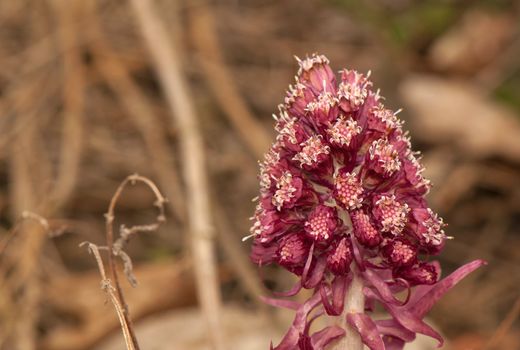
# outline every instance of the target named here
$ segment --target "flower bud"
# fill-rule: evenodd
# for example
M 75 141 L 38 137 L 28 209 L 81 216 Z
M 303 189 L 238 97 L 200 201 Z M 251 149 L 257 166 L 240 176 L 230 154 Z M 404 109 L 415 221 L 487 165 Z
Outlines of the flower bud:
M 336 90 L 336 79 L 334 74 L 329 65 L 329 61 L 324 55 L 311 55 L 313 56 L 303 59 L 304 60 L 297 59 L 300 67 L 298 72 L 297 79 L 301 84 L 303 84 L 317 95 L 324 90 L 330 92 Z
M 368 89 L 371 85 L 371 83 L 364 75 L 352 70 L 342 70 L 342 80 L 338 87 L 338 97 L 342 109 L 346 112 L 358 111 L 363 104 L 368 95 Z
M 351 213 L 351 218 L 353 226 L 353 231 L 355 236 L 359 243 L 368 248 L 373 248 L 377 246 L 381 243 L 383 239 L 381 235 L 371 222 L 370 217 L 366 213 L 361 210 L 357 210 Z
M 353 259 L 352 247 L 350 241 L 345 237 L 337 241 L 332 244 L 332 247 L 327 256 L 327 265 L 328 269 L 336 275 L 343 275 L 347 274 L 350 270 L 350 265 Z
M 403 230 L 408 220 L 409 208 L 407 204 L 397 201 L 395 195 L 389 195 L 385 194 L 374 197 L 374 203 L 373 214 L 380 225 L 382 232 L 387 232 L 396 235 L 400 234 Z
M 438 279 L 438 275 L 435 267 L 431 264 L 424 262 L 420 262 L 416 265 L 412 266 L 408 266 L 398 270 L 398 276 L 407 280 L 413 285 L 417 285 L 426 284 L 428 285 L 436 283 Z

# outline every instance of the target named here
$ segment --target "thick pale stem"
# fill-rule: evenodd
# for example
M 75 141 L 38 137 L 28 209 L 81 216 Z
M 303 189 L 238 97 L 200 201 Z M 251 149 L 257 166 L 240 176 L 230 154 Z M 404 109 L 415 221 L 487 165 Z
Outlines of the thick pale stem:
M 357 270 L 353 269 L 353 279 L 346 295 L 345 306 L 343 313 L 337 318 L 337 325 L 346 330 L 346 336 L 337 342 L 333 347 L 334 350 L 363 350 L 363 344 L 359 333 L 352 327 L 348 324 L 346 319 L 348 313 L 357 313 L 364 312 L 364 303 L 365 303 L 363 291 L 363 284 L 362 280 L 359 276 Z

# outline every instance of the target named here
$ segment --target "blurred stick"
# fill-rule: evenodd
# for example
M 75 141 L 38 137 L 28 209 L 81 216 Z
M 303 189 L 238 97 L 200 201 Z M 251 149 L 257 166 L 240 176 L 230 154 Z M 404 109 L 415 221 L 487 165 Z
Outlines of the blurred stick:
M 49 80 L 45 71 L 41 79 L 37 79 L 35 84 L 13 84 L 17 88 L 12 90 L 8 97 L 11 111 L 15 115 L 11 143 L 10 162 L 12 187 L 11 192 L 13 216 L 17 217 L 21 213 L 29 210 L 38 212 L 44 217 L 53 215 L 59 208 L 72 191 L 75 182 L 69 178 L 76 176 L 73 168 L 79 163 L 75 155 L 65 160 L 67 165 L 65 169 L 60 169 L 60 180 L 66 178 L 64 190 L 59 190 L 57 186 L 51 189 L 52 177 L 51 163 L 46 152 L 45 142 L 42 133 L 42 128 L 48 116 L 47 111 L 55 109 L 57 102 L 53 99 L 56 86 L 55 79 Z M 35 349 L 37 338 L 37 323 L 39 319 L 39 307 L 41 300 L 40 261 L 42 249 L 47 236 L 43 233 L 49 228 L 32 222 L 23 222 L 18 230 L 21 234 L 9 263 L 13 265 L 10 274 L 1 277 L 12 282 L 9 300 L 17 309 L 12 318 L 11 347 L 22 350 Z M 63 137 L 64 141 L 63 148 L 69 147 L 73 155 L 79 149 L 67 143 L 78 142 L 67 137 L 78 137 L 78 133 L 66 123 Z M 61 7 L 69 4 L 54 2 L 55 9 L 59 16 L 61 25 L 71 13 Z M 82 93 L 80 85 L 73 87 L 69 84 L 70 92 L 74 97 Z M 74 113 L 82 108 L 75 100 L 72 109 L 65 107 L 66 111 Z M 61 44 L 74 40 L 73 34 L 66 38 L 60 36 Z M 71 69 L 69 55 L 65 62 L 66 69 Z M 79 58 L 72 65 L 81 65 Z M 34 57 L 30 57 L 27 61 L 32 62 Z M 73 67 L 73 71 L 66 74 L 76 74 Z M 61 198 L 53 203 L 51 199 Z M 74 79 L 70 75 L 65 79 Z M 58 186 L 63 185 L 58 181 Z
M 133 9 L 142 31 L 143 36 L 149 49 L 168 102 L 172 112 L 173 121 L 178 125 L 182 156 L 184 175 L 187 187 L 186 197 L 192 241 L 194 264 L 196 275 L 198 296 L 207 321 L 211 340 L 214 349 L 221 350 L 225 349 L 223 331 L 220 319 L 221 307 L 220 292 L 216 272 L 216 265 L 214 247 L 214 239 L 211 224 L 210 199 L 207 182 L 203 142 L 193 104 L 181 67 L 180 58 L 176 54 L 181 51 L 180 47 L 175 47 L 165 29 L 162 21 L 155 11 L 151 0 L 132 0 Z
M 81 350 L 94 349 L 105 338 L 115 330 L 120 328 L 120 323 L 103 304 L 107 301 L 104 293 L 99 293 L 98 288 L 91 288 L 100 282 L 99 271 L 87 271 L 50 279 L 43 291 L 46 297 L 46 307 L 52 310 L 57 310 L 74 318 L 81 319 L 81 322 L 73 325 L 66 319 L 59 320 L 61 325 L 45 334 L 39 345 L 41 350 Z M 168 259 L 158 262 L 139 263 L 136 267 L 135 273 L 139 276 L 139 288 L 132 288 L 125 290 L 125 299 L 131 307 L 133 321 L 168 310 L 196 305 L 196 293 L 191 261 L 185 258 L 172 260 Z M 74 296 L 73 298 L 63 298 L 64 294 Z
M 151 161 L 152 168 L 170 201 L 170 209 L 179 222 L 183 223 L 185 219 L 185 207 L 181 200 L 182 190 L 179 177 L 173 163 L 171 150 L 162 127 L 154 112 L 153 105 L 132 79 L 130 74 L 108 43 L 102 32 L 95 6 L 95 2 L 89 0 L 85 3 L 87 14 L 90 18 L 89 34 L 92 38 L 92 46 L 95 56 L 94 64 L 104 78 L 106 82 L 115 93 L 127 112 L 130 120 L 142 135 Z
M 105 214 L 106 222 L 106 237 L 108 253 L 108 264 L 115 286 L 115 290 L 119 304 L 122 306 L 122 315 L 125 325 L 122 330 L 126 341 L 128 335 L 132 343 L 133 348 L 139 350 L 139 346 L 133 329 L 129 311 L 120 284 L 114 260 L 115 255 L 119 257 L 123 260 L 125 268 L 125 273 L 132 286 L 136 286 L 136 281 L 132 269 L 132 264 L 130 258 L 123 250 L 125 244 L 127 243 L 131 236 L 140 232 L 147 232 L 154 231 L 165 221 L 164 210 L 164 204 L 166 200 L 162 195 L 156 185 L 148 178 L 135 174 L 129 176 L 119 185 L 110 202 L 107 213 Z M 113 228 L 115 217 L 115 208 L 122 193 L 128 184 L 134 185 L 137 181 L 146 185 L 153 192 L 156 199 L 154 205 L 159 211 L 156 221 L 148 225 L 138 225 L 127 228 L 122 224 L 120 235 L 115 242 Z M 106 278 L 103 271 L 102 276 L 105 281 Z M 92 251 L 92 245 L 89 245 Z
M 261 124 L 255 117 L 240 95 L 235 83 L 229 70 L 225 65 L 223 56 L 219 46 L 216 30 L 215 21 L 208 5 L 197 6 L 190 10 L 191 33 L 193 38 L 193 41 L 201 55 L 200 61 L 209 85 L 219 104 L 224 113 L 241 138 L 243 143 L 247 146 L 256 159 L 262 159 L 270 144 L 272 138 Z
M 77 181 L 83 145 L 83 137 L 84 79 L 84 73 L 79 50 L 76 45 L 80 42 L 75 24 L 78 19 L 78 2 L 66 0 L 54 0 L 52 3 L 59 19 L 59 37 L 63 51 L 63 74 L 64 78 L 63 89 L 63 116 L 64 120 L 62 130 L 61 154 L 57 179 L 53 195 L 54 205 L 58 207 L 67 201 L 74 189 Z
M 120 299 L 116 296 L 116 292 L 120 293 L 120 290 L 113 287 L 110 280 L 107 278 L 102 260 L 98 248 L 95 244 L 84 242 L 79 246 L 87 245 L 89 252 L 94 255 L 102 279 L 101 282 L 101 288 L 107 295 L 113 304 L 117 314 L 123 334 L 127 350 L 136 350 L 139 348 L 133 345 L 135 340 L 132 328 L 127 319 L 126 307 L 123 306 Z M 111 257 L 112 253 L 109 253 L 109 257 Z M 113 263 L 109 265 L 112 267 Z
M 500 324 L 488 342 L 484 347 L 483 350 L 498 348 L 504 338 L 510 329 L 514 322 L 520 315 L 520 297 L 518 297 L 507 315 Z
M 13 271 L 10 277 L 15 279 L 11 289 L 13 303 L 19 303 L 13 320 L 12 347 L 21 350 L 31 350 L 36 348 L 36 323 L 39 317 L 38 306 L 40 299 L 40 284 L 38 268 L 38 263 L 45 237 L 42 226 L 36 223 L 32 222 L 22 224 L 19 231 L 24 233 L 15 253 L 20 257 L 13 261 Z M 38 163 L 45 159 L 35 146 L 38 136 L 38 123 L 32 123 L 20 131 L 12 145 L 10 156 L 10 162 L 11 200 L 13 204 L 13 216 L 17 217 L 20 213 L 26 210 L 36 211 L 39 204 L 37 185 L 33 166 L 38 170 Z M 21 115 L 27 110 L 28 106 L 22 106 L 18 111 Z M 43 184 L 46 179 L 38 179 Z

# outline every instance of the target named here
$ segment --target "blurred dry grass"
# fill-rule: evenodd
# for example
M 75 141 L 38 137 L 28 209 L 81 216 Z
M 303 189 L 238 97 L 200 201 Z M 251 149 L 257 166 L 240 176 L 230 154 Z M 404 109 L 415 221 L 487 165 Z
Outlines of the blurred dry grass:
M 223 1 L 214 6 L 201 1 L 158 1 L 153 2 L 167 27 L 195 108 L 202 137 L 208 187 L 205 195 L 210 198 L 218 248 L 218 271 L 224 302 L 259 309 L 256 296 L 265 290 L 247 259 L 247 245 L 240 245 L 240 238 L 247 233 L 257 187 L 257 160 L 273 137 L 271 116 L 295 73 L 294 57 L 317 51 L 327 55 L 336 69 L 344 66 L 372 72 L 375 85 L 381 87 L 391 107 L 405 106 L 404 116 L 416 147 L 423 151 L 428 173 L 435 185 L 430 200 L 449 224 L 449 234 L 454 236 L 441 258 L 446 271 L 476 256 L 489 260 L 489 266 L 460 285 L 437 306 L 431 316 L 458 349 L 519 349 L 518 300 L 520 296 L 520 175 L 519 58 L 520 47 L 519 8 L 517 2 L 457 1 L 448 3 L 373 0 L 354 5 L 348 0 L 327 2 Z M 191 259 L 183 256 L 189 245 L 189 178 L 182 177 L 190 151 L 181 146 L 185 131 L 172 121 L 168 97 L 151 52 L 141 34 L 138 20 L 128 1 L 6 0 L 0 2 L 0 250 L 10 241 L 0 259 L 0 349 L 89 349 L 119 327 L 116 317 L 102 302 L 94 262 L 77 244 L 86 240 L 102 244 L 104 240 L 104 213 L 119 182 L 129 174 L 138 173 L 153 178 L 169 200 L 169 218 L 156 234 L 137 235 L 126 251 L 133 257 L 140 286 L 130 291 L 123 283 L 132 315 L 137 319 L 181 306 L 194 305 L 196 292 Z M 152 195 L 140 186 L 123 193 L 118 209 L 118 222 L 130 225 L 153 220 Z M 287 274 L 266 270 L 266 278 L 276 289 L 288 284 Z M 48 219 L 48 229 L 33 220 L 19 221 L 22 211 L 31 211 Z M 11 238 L 10 229 L 17 226 L 17 234 Z

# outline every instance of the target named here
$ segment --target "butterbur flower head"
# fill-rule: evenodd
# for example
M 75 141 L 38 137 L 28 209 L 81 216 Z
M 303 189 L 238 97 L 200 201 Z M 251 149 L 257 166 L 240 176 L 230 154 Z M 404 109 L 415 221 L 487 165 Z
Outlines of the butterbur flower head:
M 430 285 L 436 283 L 438 279 L 438 274 L 436 268 L 431 264 L 424 262 L 419 262 L 418 264 L 411 266 L 407 266 L 403 268 L 398 271 L 397 275 L 407 280 L 413 285 L 423 285 L 421 284 Z
M 276 253 L 278 262 L 281 265 L 293 270 L 303 266 L 305 262 L 309 252 L 310 246 L 302 236 L 301 234 L 297 233 L 290 233 L 281 240 L 280 245 Z
M 323 242 L 329 240 L 334 234 L 338 226 L 338 220 L 336 210 L 337 209 L 323 205 L 318 205 L 313 209 L 309 215 L 304 227 L 307 234 L 311 239 L 317 242 Z
M 362 129 L 357 122 L 350 117 L 340 116 L 335 122 L 330 124 L 327 131 L 329 142 L 337 146 L 346 148 L 350 146 L 353 141 L 354 137 L 358 136 L 361 133 Z
M 374 130 L 387 134 L 394 130 L 400 129 L 402 125 L 402 121 L 397 118 L 396 112 L 394 112 L 389 109 L 385 108 L 383 104 L 379 104 L 376 106 L 372 107 L 368 114 L 368 128 Z
M 363 195 L 364 190 L 358 177 L 353 173 L 348 172 L 342 168 L 334 177 L 334 188 L 333 195 L 337 203 L 342 207 L 350 210 L 355 209 L 361 207 L 363 199 L 362 195 Z
M 374 140 L 370 147 L 367 156 L 368 160 L 367 163 L 368 167 L 378 174 L 384 177 L 389 177 L 393 175 L 401 169 L 401 161 L 398 153 L 394 146 L 385 138 Z
M 289 171 L 285 171 L 276 181 L 276 190 L 272 198 L 272 203 L 277 209 L 279 211 L 283 208 L 291 208 L 295 203 L 301 195 L 302 189 L 303 184 L 301 178 L 294 176 Z
M 282 111 L 279 117 L 274 116 L 277 123 L 275 129 L 278 133 L 277 140 L 282 143 L 283 143 L 286 148 L 294 151 L 298 151 L 301 147 L 300 144 L 305 140 L 307 136 L 305 131 L 302 125 L 298 123 L 296 118 L 288 116 L 287 112 Z
M 343 78 L 338 87 L 338 98 L 340 101 L 342 109 L 347 112 L 356 111 L 363 105 L 369 93 L 368 89 L 371 85 L 371 82 L 364 75 L 357 72 L 357 71 L 344 69 L 341 74 Z
M 435 247 L 440 246 L 444 243 L 446 236 L 443 229 L 445 225 L 442 219 L 429 208 L 416 208 L 412 210 L 412 217 L 416 224 L 415 231 L 419 240 L 426 246 Z
M 408 220 L 409 206 L 405 203 L 399 202 L 394 195 L 383 194 L 375 197 L 375 201 L 373 211 L 374 216 L 380 224 L 382 232 L 388 232 L 394 235 L 400 234 L 403 230 Z
M 297 59 L 299 66 L 297 81 L 304 82 L 305 86 L 315 92 L 328 91 L 330 92 L 335 91 L 335 76 L 329 65 L 329 61 L 324 55 L 315 55 L 302 59 Z
M 395 267 L 410 266 L 416 261 L 417 257 L 417 249 L 408 241 L 404 239 L 396 239 L 390 241 L 384 246 L 382 250 L 385 257 L 390 266 Z
M 298 59 L 299 69 L 294 83 L 289 88 L 276 120 L 276 140 L 260 165 L 260 192 L 251 230 L 253 241 L 251 260 L 260 265 L 275 263 L 297 275 L 300 279 L 289 295 L 293 295 L 303 288 L 315 290 L 312 297 L 298 307 L 293 325 L 275 350 L 323 349 L 334 340 L 349 335 L 342 327 L 330 326 L 310 335 L 311 321 L 319 315 L 337 316 L 342 315 L 370 349 L 383 350 L 387 341 L 392 338 L 402 344 L 414 338 L 409 334 L 422 333 L 442 341 L 442 337 L 421 320 L 435 301 L 468 273 L 482 265 L 482 261 L 471 262 L 440 281 L 440 268 L 436 262 L 427 261 L 431 255 L 440 253 L 446 242 L 445 226 L 441 218 L 428 207 L 425 197 L 431 185 L 424 177 L 420 156 L 411 149 L 411 142 L 397 113 L 384 105 L 378 91 L 373 91 L 368 75 L 344 68 L 337 78 L 324 55 L 313 55 L 304 59 Z M 361 281 L 367 303 L 381 303 L 391 316 L 388 320 L 373 321 L 363 308 L 354 313 L 350 309 L 342 314 L 349 285 L 354 280 Z M 403 304 L 394 294 L 409 288 L 410 298 Z M 295 307 L 293 302 L 265 299 L 274 305 Z M 420 293 L 415 296 L 412 286 L 422 285 Z M 399 349 L 394 341 L 392 349 Z
M 291 160 L 299 162 L 300 167 L 305 168 L 309 168 L 311 169 L 316 167 L 325 160 L 327 159 L 330 152 L 330 147 L 324 141 L 322 135 L 313 135 L 303 142 L 301 144 L 301 151 L 296 154 Z
M 315 122 L 320 125 L 327 125 L 331 121 L 335 119 L 335 114 L 337 114 L 336 103 L 337 105 L 337 99 L 330 92 L 323 90 L 318 96 L 315 101 L 308 102 L 306 109 L 312 116 Z
M 430 181 L 424 178 L 422 174 L 424 169 L 416 155 L 419 152 L 409 152 L 403 160 L 403 176 L 407 183 L 416 190 L 417 194 L 424 195 L 428 193 L 431 186 Z

